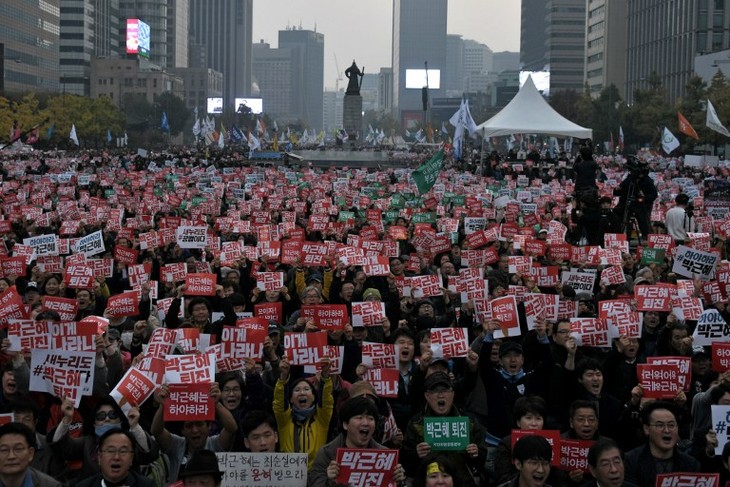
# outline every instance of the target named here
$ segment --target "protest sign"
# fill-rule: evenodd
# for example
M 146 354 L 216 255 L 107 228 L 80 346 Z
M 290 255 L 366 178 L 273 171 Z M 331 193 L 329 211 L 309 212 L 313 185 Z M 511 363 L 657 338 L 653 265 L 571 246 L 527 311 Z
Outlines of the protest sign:
M 97 231 L 89 235 L 79 238 L 74 249 L 74 253 L 85 255 L 87 258 L 96 255 L 104 253 L 106 251 L 103 239 L 102 231 Z
M 177 329 L 161 328 L 156 328 L 151 335 L 146 352 L 146 357 L 164 359 L 167 355 L 171 354 L 177 339 Z
M 582 292 L 589 293 L 593 293 L 595 282 L 595 274 L 590 273 L 567 271 L 563 271 L 561 275 L 561 282 L 563 285 L 567 285 L 573 288 L 577 293 Z
M 344 350 L 344 346 L 334 346 L 326 345 L 324 348 L 324 354 L 322 358 L 330 358 L 330 374 L 341 374 L 342 368 Z M 314 374 L 322 370 L 321 362 L 314 366 L 309 365 L 304 367 L 304 372 L 307 374 Z
M 637 339 L 641 337 L 643 326 L 643 317 L 641 313 L 630 311 L 626 312 L 619 312 L 611 313 L 607 318 L 600 318 L 609 324 L 609 337 L 611 339 L 620 337 L 633 338 Z
M 333 305 L 306 305 L 301 307 L 301 317 L 307 320 L 312 320 L 317 327 L 323 330 L 342 330 L 349 323 L 349 319 L 346 305 L 337 304 Z
M 712 365 L 712 370 L 722 373 L 730 369 L 730 343 L 713 342 L 711 347 Z
M 210 396 L 210 384 L 205 383 L 177 384 L 169 384 L 169 396 L 165 402 L 163 415 L 164 421 L 211 421 L 215 419 L 215 410 L 214 401 Z
M 702 280 L 708 281 L 714 279 L 715 268 L 720 259 L 719 255 L 715 253 L 711 253 L 681 245 L 677 247 L 677 252 L 672 269 L 672 272 L 692 279 L 698 277 Z
M 96 352 L 96 345 L 95 340 L 98 329 L 97 325 L 94 323 L 79 321 L 81 322 L 67 322 L 63 323 L 51 322 L 49 325 L 49 333 L 51 336 L 51 349 L 58 350 Z
M 521 331 L 519 325 L 519 320 L 516 297 L 512 296 L 506 296 L 494 299 L 489 302 L 489 311 L 490 319 L 495 320 L 499 322 L 499 329 L 494 331 L 494 338 L 502 338 L 521 335 Z
M 367 487 L 385 487 L 391 483 L 398 461 L 399 450 L 361 449 L 337 448 L 336 460 L 339 466 L 339 472 L 336 479 L 336 483 L 350 486 Z
M 667 285 L 655 284 L 653 285 L 643 285 L 635 286 L 634 291 L 637 301 L 636 309 L 639 311 L 649 311 L 666 312 L 671 311 L 671 303 L 672 287 Z
M 218 458 L 219 468 L 224 474 L 221 487 L 305 487 L 307 483 L 308 454 L 304 453 L 270 453 L 266 452 L 256 453 L 231 452 L 216 453 Z
M 15 285 L 13 285 L 0 294 L 0 327 L 6 327 L 10 320 L 19 319 L 24 319 L 28 318 L 23 300 L 23 299 L 18 292 Z
M 263 291 L 279 291 L 284 285 L 284 276 L 283 272 L 256 272 L 256 280 L 257 288 Z
M 70 351 L 33 349 L 31 353 L 31 361 L 32 365 L 29 388 L 30 391 L 46 392 L 60 398 L 70 398 L 78 409 L 82 395 L 91 395 L 92 391 L 94 374 L 95 352 L 76 352 Z
M 266 319 L 267 321 L 272 320 L 281 326 L 283 318 L 283 303 L 279 301 L 275 302 L 265 302 L 254 305 L 254 316 Z
M 430 445 L 432 451 L 465 451 L 470 441 L 470 421 L 468 417 L 462 416 L 441 416 L 437 417 L 423 417 L 423 429 L 424 441 Z
M 259 361 L 263 355 L 263 345 L 265 340 L 268 335 L 268 325 L 266 329 L 254 330 L 249 328 L 239 327 L 223 327 L 220 341 L 222 345 L 221 354 L 221 358 L 248 359 Z
M 58 236 L 54 234 L 45 234 L 47 235 L 42 235 L 25 238 L 23 240 L 23 244 L 33 248 L 37 257 L 42 256 L 55 256 L 59 255 L 58 240 Z
M 679 378 L 679 367 L 668 364 L 637 364 L 637 368 L 638 384 L 642 387 L 643 393 L 643 397 L 659 399 L 663 398 L 668 399 L 673 399 L 681 390 L 678 382 Z
M 94 277 L 92 268 L 84 263 L 79 265 L 71 265 L 66 268 L 64 276 L 64 281 L 67 287 L 78 289 L 91 289 L 93 285 Z
M 137 291 L 128 291 L 109 297 L 107 304 L 106 310 L 108 318 L 115 318 L 129 316 L 135 316 L 139 315 L 139 299 Z
M 373 342 L 362 342 L 362 363 L 368 367 L 379 368 L 397 368 L 399 360 L 399 349 L 398 345 Z
M 584 346 L 602 348 L 606 348 L 611 346 L 609 335 L 609 328 L 605 321 L 598 318 L 570 318 L 571 325 L 570 336 L 576 339 L 579 346 Z
M 703 311 L 698 321 L 693 336 L 693 345 L 706 346 L 712 345 L 713 342 L 726 342 L 730 341 L 730 329 L 717 309 L 714 308 Z
M 578 470 L 586 473 L 589 471 L 588 464 L 588 451 L 594 442 L 587 440 L 578 440 L 561 438 L 560 443 L 560 468 L 564 470 L 573 471 Z
M 686 392 L 690 392 L 691 382 L 691 357 L 679 356 L 662 356 L 658 357 L 647 357 L 647 364 L 672 365 L 670 366 L 675 367 L 678 372 L 677 379 L 680 389 Z
M 284 346 L 287 358 L 291 365 L 316 365 L 323 356 L 324 350 L 324 346 L 327 345 L 327 332 L 323 331 L 311 333 L 286 333 L 284 336 Z
M 352 302 L 352 327 L 364 326 L 366 327 L 375 326 L 381 326 L 386 317 L 385 312 L 385 304 L 381 301 L 367 301 L 363 302 Z
M 672 473 L 658 474 L 656 477 L 655 487 L 720 487 L 720 473 L 687 473 Z
M 371 384 L 379 397 L 392 398 L 398 398 L 398 393 L 400 373 L 398 369 L 392 368 L 372 368 L 367 370 L 365 377 L 365 380 Z
M 469 349 L 467 328 L 432 328 L 430 334 L 432 357 L 435 359 L 439 358 L 448 359 L 467 356 Z
M 44 321 L 24 320 L 11 320 L 8 326 L 7 337 L 10 342 L 9 352 L 17 352 L 26 351 L 34 349 L 50 349 L 50 344 L 49 323 Z
M 141 406 L 152 394 L 156 387 L 156 383 L 144 372 L 137 368 L 130 368 L 125 374 L 123 378 L 117 383 L 111 393 L 112 396 L 125 413 L 131 408 Z
M 195 353 L 196 354 L 176 355 L 167 355 L 165 358 L 165 379 L 167 383 L 202 383 L 209 384 L 215 381 L 215 368 L 216 358 L 214 354 L 208 353 L 203 354 Z
M 175 231 L 175 239 L 179 247 L 183 249 L 205 249 L 208 245 L 208 235 L 206 226 L 184 226 L 180 225 Z
M 412 296 L 417 299 L 422 298 L 440 296 L 442 295 L 442 284 L 438 275 L 425 275 L 423 276 L 418 276 L 407 278 L 407 280 L 410 284 L 412 292 Z
M 60 321 L 73 321 L 78 311 L 78 304 L 76 299 L 51 296 L 43 296 L 42 301 L 43 309 L 59 313 Z
M 195 296 L 214 296 L 216 292 L 216 288 L 217 278 L 216 274 L 202 273 L 191 273 L 185 275 L 185 286 L 186 284 L 185 294 Z
M 698 321 L 703 311 L 702 301 L 700 298 L 690 297 L 678 297 L 680 296 L 672 298 L 672 305 L 673 311 L 679 321 L 683 321 L 687 320 Z

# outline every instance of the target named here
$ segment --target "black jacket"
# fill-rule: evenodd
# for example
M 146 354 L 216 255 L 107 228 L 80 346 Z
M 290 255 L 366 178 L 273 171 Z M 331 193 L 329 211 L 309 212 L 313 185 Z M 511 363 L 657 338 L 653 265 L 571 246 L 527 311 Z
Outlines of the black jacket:
M 645 444 L 626 453 L 625 458 L 625 480 L 641 486 L 654 486 L 657 474 L 655 460 L 650 451 L 648 444 Z M 695 458 L 680 452 L 676 447 L 672 461 L 672 472 L 700 472 L 700 464 Z

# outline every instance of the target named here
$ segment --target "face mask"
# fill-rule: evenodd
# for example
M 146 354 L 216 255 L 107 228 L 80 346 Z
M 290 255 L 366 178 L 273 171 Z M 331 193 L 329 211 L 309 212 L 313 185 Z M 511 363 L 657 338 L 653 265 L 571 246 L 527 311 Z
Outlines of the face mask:
M 97 437 L 100 437 L 107 432 L 111 430 L 117 429 L 121 429 L 121 425 L 119 424 L 103 424 L 105 425 L 95 426 L 95 433 Z

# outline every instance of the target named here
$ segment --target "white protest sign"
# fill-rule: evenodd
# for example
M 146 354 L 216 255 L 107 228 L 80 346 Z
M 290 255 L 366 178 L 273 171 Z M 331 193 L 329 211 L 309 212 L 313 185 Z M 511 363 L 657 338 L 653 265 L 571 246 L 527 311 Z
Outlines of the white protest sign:
M 259 453 L 226 452 L 217 454 L 220 469 L 224 474 L 221 487 L 307 487 L 307 475 L 308 455 L 304 453 Z
M 684 246 L 677 246 L 677 254 L 672 268 L 672 272 L 690 278 L 698 277 L 703 280 L 708 281 L 714 278 L 716 264 L 720 261 L 720 257 L 718 254 L 707 252 Z
M 31 372 L 29 390 L 49 393 L 59 398 L 68 397 L 74 401 L 75 407 L 79 406 L 82 395 L 91 395 L 93 386 L 95 357 L 95 352 L 75 352 L 71 351 L 34 349 L 31 353 Z
M 723 448 L 728 441 L 728 437 L 730 433 L 728 429 L 730 425 L 730 405 L 711 405 L 712 425 L 713 430 L 717 433 L 718 444 L 715 449 L 715 455 L 722 455 Z
M 568 271 L 563 271 L 561 275 L 561 280 L 562 284 L 566 284 L 573 288 L 577 292 L 575 293 L 582 292 L 593 293 L 595 282 L 595 275 L 591 273 Z
M 176 240 L 181 249 L 204 249 L 208 244 L 208 240 L 207 227 L 203 226 L 179 226 L 176 230 Z
M 75 253 L 84 255 L 88 258 L 105 252 L 105 247 L 102 233 L 101 231 L 97 231 L 89 235 L 83 237 L 78 240 L 74 250 Z
M 693 346 L 711 346 L 713 342 L 726 342 L 730 341 L 730 329 L 720 314 L 715 308 L 703 311 L 697 323 L 693 336 Z
M 35 251 L 36 256 L 55 256 L 59 255 L 58 240 L 58 236 L 54 234 L 46 234 L 23 239 L 23 244 L 32 247 Z

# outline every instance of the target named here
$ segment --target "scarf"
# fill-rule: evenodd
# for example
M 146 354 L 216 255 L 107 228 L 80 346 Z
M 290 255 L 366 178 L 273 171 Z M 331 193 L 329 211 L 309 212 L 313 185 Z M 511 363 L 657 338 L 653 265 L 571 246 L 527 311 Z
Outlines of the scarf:
M 316 405 L 313 405 L 308 408 L 292 408 L 292 415 L 295 421 L 299 422 L 303 422 L 309 419 L 314 413 L 316 409 Z
M 523 378 L 526 374 L 523 369 L 521 370 L 517 373 L 513 375 L 509 374 L 503 367 L 501 370 L 500 368 L 500 373 L 503 378 L 512 384 L 514 384 Z

